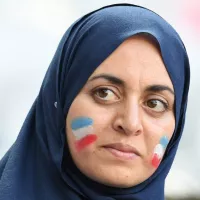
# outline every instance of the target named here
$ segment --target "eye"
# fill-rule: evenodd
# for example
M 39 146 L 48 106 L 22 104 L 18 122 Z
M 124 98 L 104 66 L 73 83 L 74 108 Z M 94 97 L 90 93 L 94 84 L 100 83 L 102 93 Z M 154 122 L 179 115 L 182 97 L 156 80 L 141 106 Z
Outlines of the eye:
M 111 90 L 107 88 L 99 88 L 93 92 L 96 97 L 102 100 L 107 101 L 115 101 L 119 99 L 119 97 Z
M 161 100 L 155 99 L 150 99 L 152 100 L 148 100 L 146 103 L 146 107 L 147 106 L 152 110 L 158 112 L 163 112 L 168 109 L 168 104 Z

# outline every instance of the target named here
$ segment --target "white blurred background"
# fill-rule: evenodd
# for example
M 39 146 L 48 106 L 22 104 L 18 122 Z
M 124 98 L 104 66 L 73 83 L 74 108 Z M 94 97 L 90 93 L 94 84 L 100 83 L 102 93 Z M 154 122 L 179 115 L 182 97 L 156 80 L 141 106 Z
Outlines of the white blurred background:
M 59 41 L 66 30 L 73 21 L 90 11 L 109 4 L 123 2 L 137 4 L 152 9 L 163 17 L 174 26 L 177 31 L 181 36 L 186 46 L 189 55 L 191 66 L 191 83 L 187 116 L 185 128 L 180 147 L 171 171 L 166 182 L 166 192 L 168 196 L 184 197 L 191 196 L 200 196 L 200 129 L 197 124 L 200 123 L 200 104 L 198 100 L 198 95 L 200 91 L 199 67 L 200 63 L 199 55 L 200 47 L 200 0 L 170 0 L 166 1 L 152 0 L 133 0 L 128 1 L 106 0 L 17 0 L 0 0 L 0 159 L 15 140 L 18 134 L 24 120 L 38 92 L 45 73 L 58 45 Z

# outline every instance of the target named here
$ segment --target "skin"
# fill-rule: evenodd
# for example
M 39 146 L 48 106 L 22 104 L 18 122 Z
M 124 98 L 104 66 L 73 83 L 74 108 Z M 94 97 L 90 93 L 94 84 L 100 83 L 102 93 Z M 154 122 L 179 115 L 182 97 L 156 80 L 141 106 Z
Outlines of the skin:
M 73 160 L 82 173 L 94 180 L 105 185 L 124 188 L 134 186 L 146 180 L 154 173 L 156 169 L 152 164 L 152 159 L 155 147 L 163 136 L 167 136 L 170 141 L 175 127 L 175 121 L 173 108 L 174 102 L 173 86 L 162 60 L 161 55 L 156 43 L 151 39 L 146 36 L 138 35 L 130 38 L 125 41 L 96 69 L 80 92 L 74 100 L 69 110 L 66 120 L 66 126 L 67 140 Z M 80 116 L 91 117 L 94 122 L 93 127 L 97 140 L 90 144 L 80 151 L 77 151 L 75 144 L 76 139 L 72 132 L 70 124 L 72 120 Z M 137 149 L 140 155 L 130 159 L 125 159 L 116 157 L 103 146 L 111 143 L 118 143 L 127 144 Z M 123 85 L 104 78 L 97 78 L 101 74 L 113 76 L 123 81 Z M 168 89 L 159 87 L 152 89 L 151 85 L 161 85 L 170 89 Z M 162 101 L 167 104 L 167 109 L 162 102 Z

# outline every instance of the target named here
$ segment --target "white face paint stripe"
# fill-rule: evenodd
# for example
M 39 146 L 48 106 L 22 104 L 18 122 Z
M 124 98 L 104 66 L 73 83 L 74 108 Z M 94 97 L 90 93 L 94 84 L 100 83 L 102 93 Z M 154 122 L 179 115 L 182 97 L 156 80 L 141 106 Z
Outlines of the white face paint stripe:
M 93 127 L 92 126 L 88 126 L 86 127 L 80 128 L 76 130 L 72 130 L 72 132 L 75 136 L 77 140 L 78 138 L 78 140 L 81 139 L 89 134 L 93 134 Z
M 154 154 L 157 154 L 159 158 L 162 158 L 164 154 L 164 148 L 161 144 L 157 144 L 154 150 Z

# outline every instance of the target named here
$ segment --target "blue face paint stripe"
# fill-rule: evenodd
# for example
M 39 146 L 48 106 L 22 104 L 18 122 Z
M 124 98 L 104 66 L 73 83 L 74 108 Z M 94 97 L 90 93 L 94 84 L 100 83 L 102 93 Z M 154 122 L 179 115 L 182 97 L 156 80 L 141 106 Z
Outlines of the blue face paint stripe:
M 79 118 L 74 118 L 76 119 L 72 120 L 71 124 L 71 128 L 74 130 L 75 130 L 85 127 L 89 126 L 93 124 L 93 120 L 91 118 L 85 117 L 77 117 Z
M 165 148 L 166 148 L 169 142 L 169 138 L 168 140 L 167 136 L 163 136 L 160 140 L 160 144 Z

